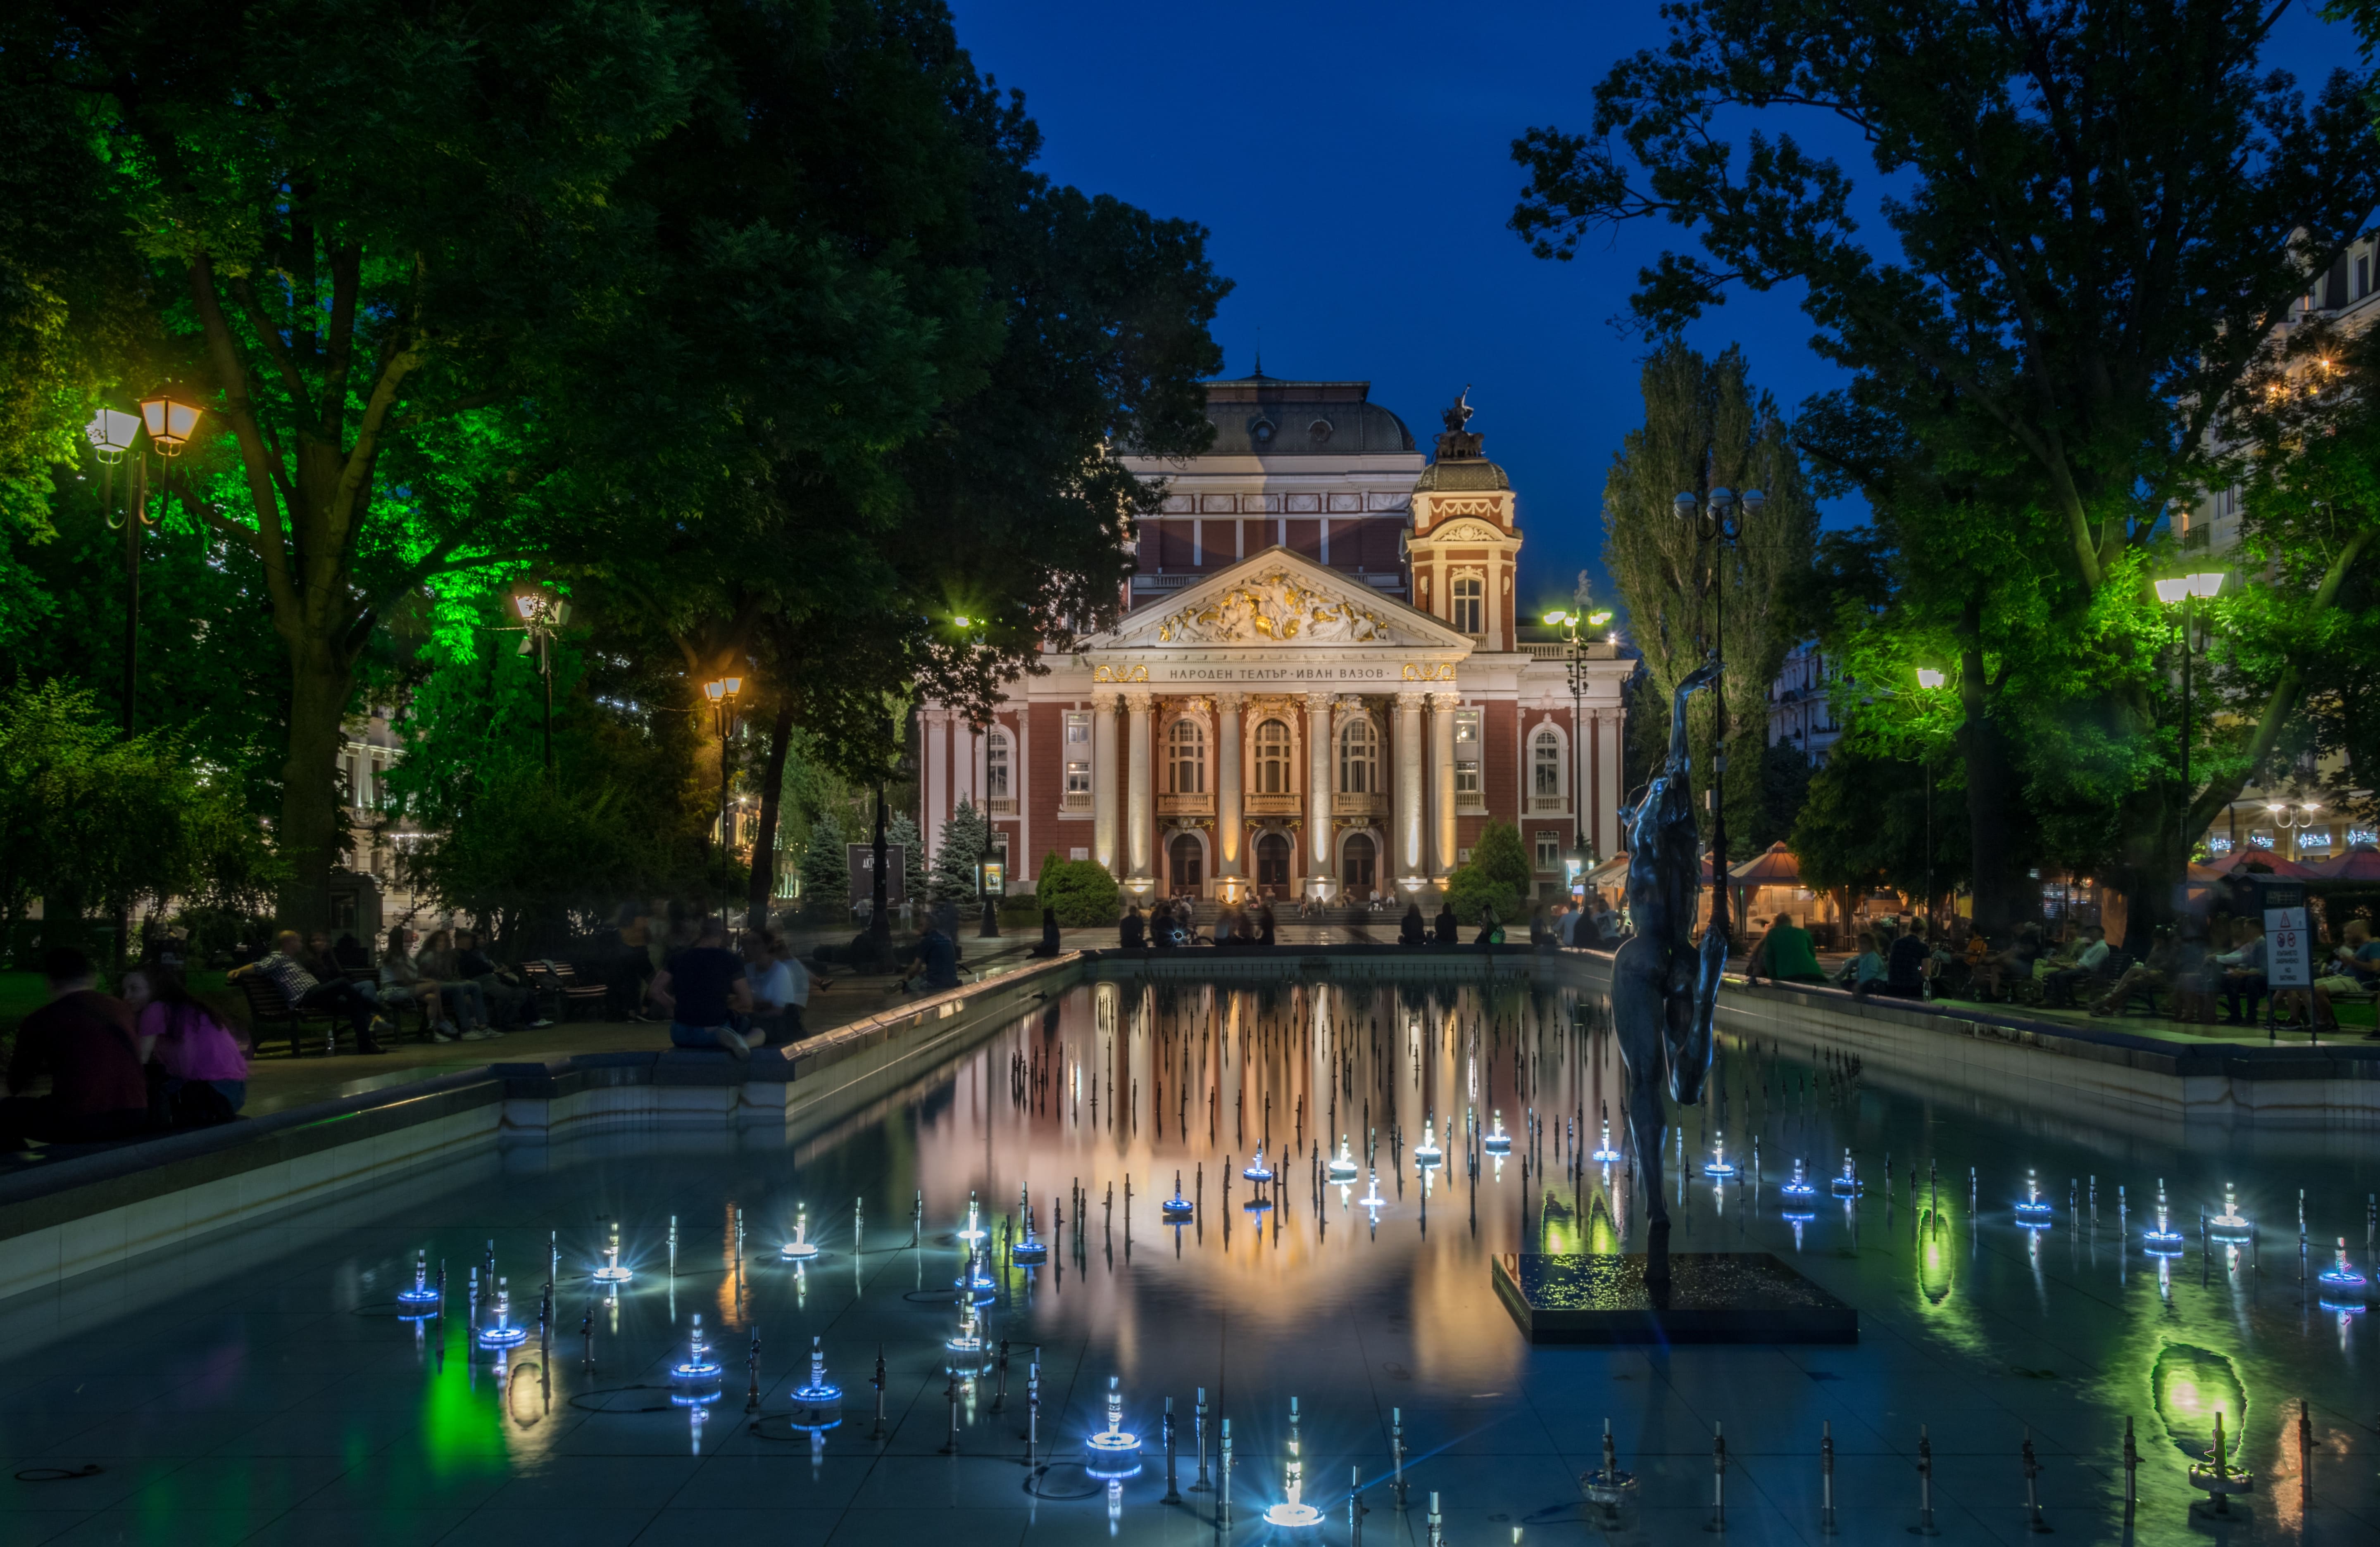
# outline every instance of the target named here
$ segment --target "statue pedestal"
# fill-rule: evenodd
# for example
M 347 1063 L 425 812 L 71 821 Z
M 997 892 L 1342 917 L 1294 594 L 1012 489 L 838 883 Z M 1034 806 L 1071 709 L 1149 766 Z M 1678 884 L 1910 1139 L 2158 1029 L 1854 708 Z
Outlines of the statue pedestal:
M 1616 1345 L 1652 1344 L 1851 1344 L 1858 1342 L 1858 1312 L 1768 1252 L 1666 1253 L 1667 1278 L 1647 1283 L 1645 1254 L 1499 1253 L 1492 1260 L 1493 1287 L 1532 1344 Z

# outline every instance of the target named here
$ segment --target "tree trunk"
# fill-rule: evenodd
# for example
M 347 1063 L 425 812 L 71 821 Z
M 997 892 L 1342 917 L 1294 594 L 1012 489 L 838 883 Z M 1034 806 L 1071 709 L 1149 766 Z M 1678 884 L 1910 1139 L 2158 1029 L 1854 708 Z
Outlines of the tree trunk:
M 342 836 L 335 773 L 344 737 L 344 718 L 353 688 L 352 666 L 328 642 L 311 638 L 291 641 L 292 674 L 281 816 L 276 835 L 282 853 L 292 868 L 278 895 L 277 912 L 280 927 L 306 931 L 328 926 L 330 874 L 342 858 Z
M 749 879 L 747 923 L 747 928 L 766 928 L 770 915 L 776 869 L 776 835 L 779 823 L 783 785 L 795 715 L 792 695 L 781 693 L 764 760 L 760 805 Z
M 1961 694 L 1965 720 L 1958 736 L 1965 767 L 1975 927 L 1997 939 L 2034 911 L 2023 897 L 2020 875 L 2010 847 L 2015 778 L 2004 735 L 1989 716 L 1990 693 L 1980 640 L 1981 601 L 1971 598 L 1961 622 Z

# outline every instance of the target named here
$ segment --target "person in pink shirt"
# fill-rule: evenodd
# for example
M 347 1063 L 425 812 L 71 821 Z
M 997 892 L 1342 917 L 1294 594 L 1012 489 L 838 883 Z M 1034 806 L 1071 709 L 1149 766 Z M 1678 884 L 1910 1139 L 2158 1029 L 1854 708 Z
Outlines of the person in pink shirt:
M 227 1119 L 244 1106 L 248 1069 L 246 1048 L 240 1035 L 188 991 L 179 969 L 160 962 L 136 969 L 124 976 L 125 998 L 135 1009 L 139 1054 L 145 1064 L 152 1056 L 164 1070 L 166 1100 L 177 1127 Z M 187 1087 L 210 1087 L 225 1105 L 221 1106 Z

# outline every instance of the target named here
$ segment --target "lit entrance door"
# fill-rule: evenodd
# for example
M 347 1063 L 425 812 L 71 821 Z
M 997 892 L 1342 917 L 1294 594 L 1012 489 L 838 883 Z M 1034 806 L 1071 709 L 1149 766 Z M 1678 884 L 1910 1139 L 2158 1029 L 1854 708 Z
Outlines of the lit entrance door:
M 1345 891 L 1354 898 L 1367 898 L 1375 887 L 1376 852 L 1374 842 L 1367 834 L 1353 834 L 1346 840 L 1342 852 L 1342 885 Z
M 1290 849 L 1288 840 L 1279 832 L 1269 832 L 1260 837 L 1256 844 L 1257 884 L 1260 891 L 1276 898 L 1287 896 L 1289 888 Z
M 1170 888 L 1173 895 L 1196 895 L 1200 891 L 1202 874 L 1202 851 L 1197 838 L 1183 833 L 1172 840 L 1168 849 Z

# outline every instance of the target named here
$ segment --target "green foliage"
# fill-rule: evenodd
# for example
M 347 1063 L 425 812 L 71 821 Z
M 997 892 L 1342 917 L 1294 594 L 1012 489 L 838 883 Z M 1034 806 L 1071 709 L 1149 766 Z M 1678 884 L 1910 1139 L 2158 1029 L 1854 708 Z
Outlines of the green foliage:
M 1492 907 L 1500 922 L 1510 925 L 1523 918 L 1536 881 L 1518 826 L 1492 819 L 1487 823 L 1472 851 L 1472 860 L 1455 869 L 1447 879 L 1447 895 L 1460 921 L 1468 925 L 1478 924 L 1482 907 Z
M 915 818 L 905 811 L 895 811 L 887 816 L 887 845 L 901 845 L 904 852 L 904 883 L 906 895 L 914 905 L 921 903 L 929 897 L 928 864 L 923 839 Z M 867 840 L 872 840 L 872 829 Z
M 934 902 L 971 902 L 979 896 L 977 866 L 992 849 L 990 824 L 969 801 L 963 797 L 943 827 L 926 887 L 926 896 Z
M 93 695 L 55 681 L 0 690 L 0 919 L 14 920 L 30 897 L 43 898 L 45 917 L 70 926 L 90 903 L 127 909 L 139 900 L 185 897 L 223 905 L 252 905 L 278 877 L 277 864 L 261 831 L 231 791 L 209 783 L 176 738 L 164 731 L 124 740 L 101 716 Z
M 1926 890 L 1927 795 L 1924 765 L 1867 752 L 1855 743 L 1840 743 L 1827 764 L 1808 780 L 1806 798 L 1786 840 L 1799 863 L 1803 884 L 1820 891 L 1863 891 L 1887 887 L 1921 899 Z M 1964 880 L 1968 846 L 1963 807 L 1936 790 L 1932 806 L 1933 864 L 1930 878 L 1938 894 Z
M 1788 426 L 1771 400 L 1751 387 L 1741 350 L 1732 346 L 1711 360 L 1672 337 L 1653 353 L 1641 373 L 1645 423 L 1627 437 L 1608 475 L 1604 502 L 1605 561 L 1628 607 L 1632 639 L 1642 651 L 1652 690 L 1639 696 L 1631 730 L 1657 750 L 1667 747 L 1669 708 L 1676 684 L 1723 643 L 1731 741 L 1739 749 L 1726 780 L 1727 814 L 1736 840 L 1766 827 L 1761 762 L 1742 750 L 1765 739 L 1768 689 L 1788 649 L 1804 632 L 1801 610 L 1814 550 L 1816 514 Z M 1679 518 L 1672 502 L 1681 490 L 1702 496 L 1711 489 L 1760 489 L 1767 497 L 1760 515 L 1742 514 L 1742 540 L 1722 550 L 1700 543 L 1694 524 Z M 1713 695 L 1702 694 L 1689 709 L 1698 785 L 1708 779 L 1717 707 Z
M 1808 796 L 1815 771 L 1812 762 L 1804 753 L 1788 742 L 1780 741 L 1764 746 L 1760 761 L 1760 798 L 1755 818 L 1747 834 L 1746 854 L 1760 852 L 1775 842 L 1788 840 Z
M 1122 891 L 1112 874 L 1094 861 L 1061 860 L 1053 850 L 1043 860 L 1036 894 L 1040 906 L 1056 910 L 1060 925 L 1068 927 L 1100 927 L 1113 925 L 1122 915 Z
M 848 856 L 842 824 L 834 813 L 826 811 L 809 824 L 800 861 L 801 905 L 805 916 L 839 921 L 846 915 L 850 905 Z

